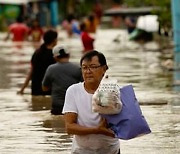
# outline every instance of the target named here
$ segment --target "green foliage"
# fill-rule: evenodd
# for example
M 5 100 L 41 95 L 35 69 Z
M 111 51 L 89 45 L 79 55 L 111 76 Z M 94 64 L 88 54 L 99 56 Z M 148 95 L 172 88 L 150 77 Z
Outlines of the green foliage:
M 81 17 L 86 16 L 89 14 L 90 11 L 91 13 L 93 4 L 91 1 L 85 1 L 80 3 L 78 3 L 80 4 L 75 6 L 75 11 L 77 15 L 77 16 Z
M 6 18 L 10 18 L 14 19 L 17 18 L 17 17 L 20 13 L 20 7 L 16 5 L 5 5 L 3 8 L 3 13 Z
M 156 5 L 160 7 L 160 11 L 156 12 L 159 14 L 159 20 L 160 24 L 164 27 L 170 28 L 172 26 L 171 22 L 172 24 L 171 19 L 171 1 L 169 0 L 164 0 L 162 1 L 156 1 Z
M 59 10 L 61 18 L 60 16 L 61 20 L 62 18 L 66 18 L 69 14 L 73 14 L 74 16 L 79 17 L 87 16 L 92 10 L 93 5 L 95 4 L 95 0 L 75 0 L 77 1 L 71 0 L 61 0 L 61 2 L 59 4 Z M 72 12 L 69 12 L 69 9 L 70 7 Z

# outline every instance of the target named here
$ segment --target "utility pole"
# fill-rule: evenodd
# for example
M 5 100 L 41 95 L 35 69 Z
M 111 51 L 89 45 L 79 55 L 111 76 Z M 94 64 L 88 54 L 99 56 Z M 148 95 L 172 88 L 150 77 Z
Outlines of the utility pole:
M 180 6 L 180 0 L 171 0 L 171 7 L 172 15 L 173 31 L 174 48 L 174 86 L 176 91 L 180 91 L 180 8 L 179 10 Z

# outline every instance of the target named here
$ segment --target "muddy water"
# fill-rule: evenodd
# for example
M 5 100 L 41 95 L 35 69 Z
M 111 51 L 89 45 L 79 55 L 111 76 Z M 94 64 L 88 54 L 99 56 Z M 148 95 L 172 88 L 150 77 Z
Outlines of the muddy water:
M 160 59 L 161 53 L 157 52 L 158 46 L 154 41 L 143 46 L 132 42 L 127 41 L 127 34 L 125 31 L 117 30 L 98 30 L 96 35 L 95 48 L 104 53 L 107 58 L 109 69 L 107 73 L 109 77 L 117 79 L 120 86 L 123 86 L 129 84 L 133 84 L 138 100 L 140 101 L 142 110 L 152 130 L 151 134 L 127 141 L 121 140 L 121 154 L 176 154 L 180 153 L 180 123 L 179 104 L 180 106 L 179 92 L 173 91 L 172 85 L 173 81 L 173 73 L 162 68 Z M 29 86 L 25 91 L 26 94 L 22 95 L 17 95 L 16 93 L 24 81 L 30 65 L 29 62 L 32 54 L 34 50 L 32 45 L 26 41 L 21 48 L 17 48 L 10 41 L 6 42 L 1 41 L 0 44 L 1 47 L 0 52 L 0 104 L 0 141 L 1 139 L 0 154 L 8 154 L 21 152 L 25 154 L 35 153 L 39 154 L 56 153 L 66 154 L 70 153 L 71 145 L 71 137 L 66 134 L 64 130 L 64 123 L 62 117 L 58 116 L 51 116 L 49 112 L 51 105 L 50 97 L 31 97 Z M 66 45 L 71 54 L 71 61 L 78 63 L 81 55 L 82 46 L 79 37 L 67 38 L 64 32 L 60 30 L 59 37 L 59 44 L 63 44 Z

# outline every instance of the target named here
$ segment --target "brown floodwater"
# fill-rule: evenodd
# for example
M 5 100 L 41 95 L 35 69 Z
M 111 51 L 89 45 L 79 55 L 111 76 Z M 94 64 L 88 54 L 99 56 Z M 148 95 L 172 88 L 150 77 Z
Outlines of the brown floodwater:
M 158 51 L 159 46 L 156 42 L 151 42 L 143 46 L 134 42 L 129 42 L 126 31 L 114 29 L 98 29 L 96 36 L 95 48 L 105 54 L 109 67 L 107 73 L 110 78 L 117 79 L 120 87 L 131 83 L 134 87 L 137 98 L 141 104 L 141 108 L 144 115 L 151 128 L 152 132 L 151 134 L 139 137 L 128 141 L 120 140 L 122 154 L 179 154 L 180 152 L 180 92 L 174 90 L 172 86 L 173 84 L 173 72 L 164 69 L 161 65 L 161 59 L 162 53 Z M 67 135 L 64 129 L 64 122 L 62 116 L 53 116 L 50 114 L 51 102 L 50 97 L 45 97 L 41 96 L 33 97 L 30 94 L 30 84 L 25 90 L 25 95 L 17 95 L 16 93 L 24 81 L 30 66 L 30 62 L 31 56 L 34 51 L 33 45 L 28 42 L 22 43 L 22 48 L 18 48 L 10 41 L 4 42 L 0 40 L 0 114 L 0 139 L 1 143 L 0 150 L 0 154 L 14 154 L 19 153 L 30 154 L 34 153 L 41 154 L 66 154 L 70 153 L 72 141 L 72 136 Z M 70 61 L 78 63 L 81 56 L 82 45 L 79 37 L 67 38 L 65 32 L 61 30 L 59 33 L 59 44 L 65 45 L 72 55 Z M 4 34 L 0 34 L 1 38 L 5 35 Z M 112 41 L 117 37 L 116 41 Z

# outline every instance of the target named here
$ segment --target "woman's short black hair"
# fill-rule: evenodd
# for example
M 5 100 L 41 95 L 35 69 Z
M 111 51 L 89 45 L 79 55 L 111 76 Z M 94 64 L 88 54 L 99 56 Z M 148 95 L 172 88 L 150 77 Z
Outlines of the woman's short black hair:
M 45 44 L 51 44 L 56 38 L 57 40 L 58 33 L 54 30 L 50 30 L 46 31 L 43 37 L 43 39 Z
M 95 50 L 91 50 L 93 51 L 90 51 L 86 53 L 81 57 L 80 63 L 81 67 L 82 65 L 83 60 L 91 61 L 92 57 L 97 56 L 100 64 L 102 66 L 106 66 L 107 68 L 108 70 L 108 68 L 105 56 L 104 55 L 104 54 Z

